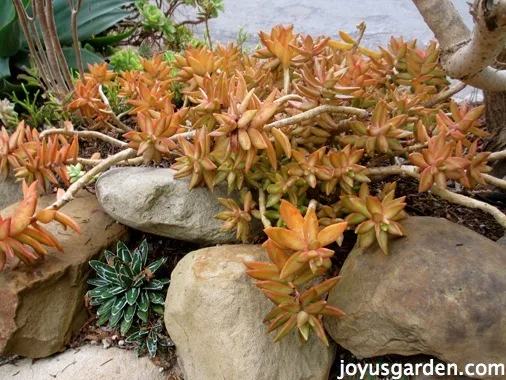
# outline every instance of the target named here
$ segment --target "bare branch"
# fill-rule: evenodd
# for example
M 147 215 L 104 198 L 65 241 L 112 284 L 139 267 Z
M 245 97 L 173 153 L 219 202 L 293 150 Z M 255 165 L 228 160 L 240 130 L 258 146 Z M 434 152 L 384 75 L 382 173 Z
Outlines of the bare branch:
M 127 143 L 116 139 L 110 136 L 104 134 L 97 131 L 72 131 L 65 129 L 50 129 L 44 131 L 40 133 L 40 137 L 43 138 L 52 135 L 59 134 L 69 136 L 78 136 L 84 138 L 93 138 L 98 139 L 120 148 L 124 148 L 129 147 Z
M 483 178 L 484 178 L 486 182 L 494 186 L 499 188 L 506 189 L 506 181 L 502 179 L 487 174 L 483 174 Z
M 137 157 L 132 159 L 128 159 L 124 161 L 118 163 L 115 165 L 122 166 L 135 166 L 143 164 L 144 160 L 142 156 L 141 157 Z M 102 162 L 107 159 L 91 159 L 79 158 L 78 157 L 77 162 L 85 166 L 96 166 L 102 163 Z
M 77 15 L 81 7 L 82 0 L 77 0 L 75 7 L 73 0 L 68 0 L 71 11 L 71 20 L 72 38 L 77 60 L 77 64 L 79 72 L 81 78 L 84 78 L 84 70 L 83 66 L 81 50 L 79 46 L 77 27 Z
M 369 115 L 367 111 L 362 109 L 351 107 L 326 105 L 322 105 L 312 109 L 288 118 L 282 119 L 271 123 L 264 126 L 264 130 L 268 131 L 273 128 L 278 128 L 299 123 L 300 122 L 311 119 L 318 115 L 326 112 L 331 113 L 338 113 L 358 116 L 361 117 L 365 117 Z
M 260 188 L 259 191 L 259 209 L 261 217 L 262 225 L 263 223 L 264 228 L 268 228 L 272 226 L 271 223 L 267 217 L 266 218 L 264 214 L 266 211 L 266 199 L 264 190 Z
M 490 155 L 487 159 L 487 161 L 496 161 L 506 159 L 506 150 L 502 150 L 502 151 L 495 152 L 491 154 Z
M 103 112 L 105 112 L 111 116 L 116 126 L 125 132 L 133 131 L 132 130 L 132 129 L 126 125 L 117 117 L 113 111 L 109 101 L 105 94 L 104 93 L 102 87 L 102 85 L 99 85 L 98 91 L 100 95 L 102 100 L 108 109 L 108 110 Z
M 47 209 L 58 210 L 72 200 L 74 196 L 90 182 L 93 180 L 96 175 L 101 173 L 116 164 L 136 156 L 137 154 L 136 150 L 128 148 L 104 160 L 98 165 L 94 167 L 85 174 L 69 187 L 62 197 L 49 206 Z
M 499 210 L 495 207 L 487 203 L 474 199 L 468 197 L 463 195 L 440 189 L 434 184 L 431 188 L 431 192 L 452 203 L 459 204 L 466 207 L 477 209 L 484 211 L 492 215 L 501 226 L 506 229 L 506 215 Z
M 431 108 L 437 104 L 446 100 L 464 89 L 467 85 L 468 84 L 462 82 L 450 88 L 445 91 L 441 92 L 437 95 L 425 103 L 423 106 L 427 108 Z

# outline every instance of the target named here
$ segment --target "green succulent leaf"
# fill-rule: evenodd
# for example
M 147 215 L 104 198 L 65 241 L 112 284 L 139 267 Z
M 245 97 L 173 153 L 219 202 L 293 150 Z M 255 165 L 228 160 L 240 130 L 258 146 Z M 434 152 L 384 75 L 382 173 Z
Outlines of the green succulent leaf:
M 143 273 L 133 282 L 132 287 L 137 287 L 141 286 L 144 281 L 145 277 L 146 279 L 146 275 L 147 274 Z
M 89 303 L 92 306 L 97 306 L 102 304 L 107 301 L 106 300 L 101 298 L 92 298 Z
M 101 315 L 100 316 L 96 323 L 99 327 L 100 326 L 104 324 L 108 321 L 111 314 L 111 311 L 109 311 Z
M 115 315 L 111 313 L 111 316 L 109 320 L 109 325 L 112 329 L 113 328 L 118 325 L 118 324 L 122 318 L 124 313 L 124 312 L 123 308 L 119 313 L 115 314 Z
M 129 305 L 133 305 L 137 300 L 138 297 L 140 293 L 140 288 L 138 287 L 134 287 L 136 288 L 131 288 L 127 291 L 126 296 L 127 301 Z
M 143 240 L 139 246 L 139 249 L 138 247 L 141 256 L 142 262 L 142 266 L 145 266 L 147 261 L 148 252 L 148 248 L 147 241 L 145 240 Z
M 90 260 L 89 265 L 94 269 L 98 276 L 107 281 L 111 283 L 113 283 L 117 285 L 121 285 L 121 283 L 114 268 L 111 267 L 99 261 L 95 260 Z
M 127 337 L 126 336 L 125 342 L 129 343 L 133 343 L 138 342 L 141 337 L 141 335 L 140 330 L 138 330 L 134 332 Z
M 112 315 L 114 316 L 118 314 L 123 311 L 124 308 L 127 303 L 127 301 L 126 294 L 121 297 L 119 297 L 112 307 Z
M 81 41 L 90 39 L 94 36 L 99 34 L 130 15 L 130 12 L 122 8 L 122 6 L 131 4 L 133 0 L 103 0 L 99 1 L 93 0 L 82 0 L 81 7 L 77 17 L 77 24 L 78 36 Z M 54 18 L 59 38 L 62 45 L 72 45 L 71 11 L 67 0 L 53 0 Z
M 104 255 L 107 262 L 115 261 L 114 260 L 114 259 L 116 255 L 112 252 L 108 250 L 104 250 Z
M 110 313 L 114 304 L 116 301 L 116 297 L 115 297 L 108 300 L 99 307 L 97 311 L 97 314 L 102 315 L 106 313 Z
M 125 292 L 126 289 L 124 287 L 120 286 L 112 286 L 108 289 L 103 291 L 100 296 L 103 299 L 107 299 L 115 296 L 121 293 Z
M 108 285 L 98 287 L 94 289 L 89 291 L 88 294 L 91 297 L 101 297 L 103 293 L 109 290 L 110 288 L 109 284 L 106 284 Z
M 130 263 L 132 260 L 132 256 L 128 248 L 122 241 L 118 241 L 117 246 L 117 254 L 120 259 L 125 263 Z
M 132 326 L 133 322 L 133 318 L 132 318 L 128 320 L 125 318 L 123 318 L 123 319 L 120 326 L 120 331 L 121 335 L 125 336 L 128 332 Z
M 156 292 L 149 292 L 149 298 L 151 303 L 156 304 L 163 305 L 165 302 L 164 296 L 160 293 Z
M 132 270 L 135 276 L 141 272 L 143 266 L 143 262 L 142 255 L 140 251 L 136 249 L 133 254 L 132 265 Z
M 150 356 L 152 357 L 156 356 L 157 348 L 157 342 L 158 338 L 156 333 L 152 330 L 151 330 L 146 341 L 147 348 Z
M 10 77 L 10 69 L 9 65 L 10 59 L 9 57 L 0 57 L 0 80 L 4 78 L 6 78 Z
M 148 267 L 152 274 L 154 274 L 162 265 L 166 263 L 167 259 L 168 258 L 164 257 L 148 265 Z
M 12 0 L 2 0 L 0 3 L 0 57 L 6 58 L 15 55 L 19 50 L 21 46 L 21 41 L 22 33 L 16 11 Z M 25 8 L 27 7 L 31 0 L 23 0 L 22 2 Z M 0 70 L 0 78 L 2 78 L 1 68 Z M 7 63 L 8 65 L 8 58 Z
M 132 305 L 131 305 L 126 309 L 124 317 L 127 320 L 133 320 L 133 318 L 135 315 L 136 310 L 138 305 L 134 304 Z
M 139 309 L 138 311 L 137 309 L 137 315 L 143 322 L 147 323 L 148 319 L 148 315 L 147 311 L 143 311 Z
M 147 311 L 149 307 L 149 297 L 146 291 L 144 291 L 140 294 L 140 298 L 137 302 L 138 306 L 140 311 L 147 312 Z
M 120 273 L 124 276 L 130 278 L 131 280 L 136 276 L 130 267 L 131 266 L 124 265 L 120 268 L 119 274 Z
M 126 38 L 127 38 L 133 34 L 138 27 L 134 27 L 126 31 L 126 32 L 99 37 L 91 38 L 83 42 L 83 44 L 89 44 L 95 48 L 105 47 L 116 44 Z
M 98 55 L 93 53 L 88 50 L 84 49 L 80 49 L 81 52 L 81 56 L 84 68 L 87 68 L 88 65 L 99 64 L 105 62 L 103 58 Z M 76 50 L 72 47 L 63 47 L 62 50 L 66 61 L 68 66 L 73 69 L 78 69 Z
M 164 314 L 164 307 L 156 304 L 151 307 L 152 311 L 161 316 L 165 315 Z
M 149 281 L 144 287 L 145 290 L 159 290 L 163 289 L 164 285 L 164 283 L 156 279 L 153 279 Z

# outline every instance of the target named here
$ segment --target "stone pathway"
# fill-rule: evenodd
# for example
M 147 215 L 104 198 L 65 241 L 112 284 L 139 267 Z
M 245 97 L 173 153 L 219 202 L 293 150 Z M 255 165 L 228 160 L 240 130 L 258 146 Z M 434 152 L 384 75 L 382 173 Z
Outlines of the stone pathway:
M 70 349 L 62 353 L 44 359 L 36 360 L 27 358 L 0 366 L 0 380 L 79 380 L 83 379 L 90 380 L 117 379 L 140 380 L 164 380 L 167 376 L 146 357 L 137 358 L 134 351 L 115 348 L 106 349 L 96 345 L 88 345 L 74 349 Z

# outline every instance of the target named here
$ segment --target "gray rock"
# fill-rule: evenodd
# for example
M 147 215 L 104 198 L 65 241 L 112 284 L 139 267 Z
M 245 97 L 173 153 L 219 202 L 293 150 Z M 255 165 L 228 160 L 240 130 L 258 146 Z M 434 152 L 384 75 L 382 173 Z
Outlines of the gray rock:
M 87 345 L 74 349 L 70 349 L 60 354 L 47 358 L 35 361 L 28 359 L 19 360 L 12 363 L 0 366 L 0 379 L 37 380 L 79 380 L 84 379 L 89 380 L 118 379 L 141 380 L 165 380 L 168 376 L 160 371 L 158 367 L 146 357 L 137 358 L 134 351 L 112 348 L 106 350 L 98 346 Z
M 216 198 L 231 198 L 226 192 L 219 188 L 215 189 L 214 193 L 206 188 L 195 188 L 189 191 L 187 179 L 173 179 L 175 171 L 167 169 L 140 167 L 129 167 L 110 170 L 100 177 L 96 185 L 98 199 L 105 211 L 117 221 L 133 228 L 158 235 L 199 244 L 210 245 L 236 242 L 235 233 L 220 231 L 223 225 L 222 221 L 215 219 L 215 215 L 225 210 Z M 259 223 L 253 223 L 251 237 L 260 232 Z
M 2 177 L 0 180 L 0 210 L 8 207 L 9 206 L 22 200 L 23 196 L 22 187 L 20 183 L 15 183 L 13 177 L 8 177 L 5 181 Z
M 207 248 L 189 253 L 181 260 L 173 271 L 165 305 L 165 326 L 176 346 L 180 364 L 186 380 L 221 379 L 262 380 L 291 380 L 328 379 L 329 373 L 335 353 L 335 346 L 327 347 L 313 336 L 306 345 L 301 346 L 297 332 L 293 331 L 279 343 L 272 343 L 274 334 L 266 335 L 266 326 L 261 322 L 273 305 L 259 290 L 245 273 L 244 261 L 267 261 L 267 255 L 264 249 L 259 246 L 249 245 L 235 245 Z
M 486 238 L 466 228 L 439 218 L 411 217 L 402 222 L 410 236 L 390 242 L 390 255 L 384 255 L 376 246 L 362 253 L 356 248 L 346 260 L 340 274 L 343 278 L 331 292 L 328 302 L 348 314 L 338 319 L 325 318 L 326 329 L 335 341 L 358 357 L 370 357 L 388 354 L 412 355 L 423 353 L 457 365 L 462 370 L 467 363 L 506 363 L 506 249 Z
M 496 243 L 502 246 L 506 246 L 506 235 L 500 238 L 500 239 L 496 241 Z

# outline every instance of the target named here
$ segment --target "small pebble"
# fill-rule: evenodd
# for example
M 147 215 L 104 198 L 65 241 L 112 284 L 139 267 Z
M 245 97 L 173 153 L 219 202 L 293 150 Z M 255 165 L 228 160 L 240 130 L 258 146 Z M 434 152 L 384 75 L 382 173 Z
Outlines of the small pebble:
M 102 339 L 102 345 L 104 349 L 106 349 L 110 347 L 111 345 L 111 343 L 106 339 Z
M 119 340 L 118 343 L 119 346 L 123 346 L 125 343 L 125 341 L 123 340 Z

